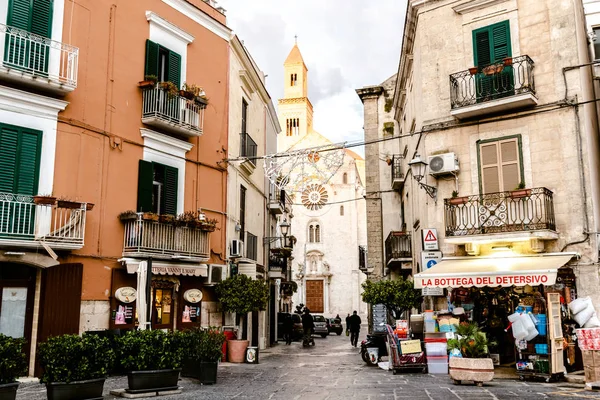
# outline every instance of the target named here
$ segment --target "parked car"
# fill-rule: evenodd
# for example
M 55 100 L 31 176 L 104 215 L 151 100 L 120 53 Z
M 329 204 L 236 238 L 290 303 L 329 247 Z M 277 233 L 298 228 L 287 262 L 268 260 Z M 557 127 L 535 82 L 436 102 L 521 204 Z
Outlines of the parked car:
M 283 340 L 283 321 L 287 318 L 292 318 L 293 325 L 292 332 L 292 340 L 296 341 L 301 339 L 303 335 L 303 330 L 300 315 L 296 314 L 292 314 L 285 312 L 278 312 L 278 324 L 277 322 L 278 329 L 278 339 Z
M 327 319 L 322 315 L 313 315 L 314 327 L 314 334 L 320 335 L 321 337 L 325 338 L 329 333 Z
M 341 321 L 336 321 L 336 319 L 335 318 L 331 318 L 327 321 L 329 321 L 328 326 L 328 332 L 331 333 L 333 332 L 337 334 L 337 335 L 341 335 L 343 332 L 343 327 Z

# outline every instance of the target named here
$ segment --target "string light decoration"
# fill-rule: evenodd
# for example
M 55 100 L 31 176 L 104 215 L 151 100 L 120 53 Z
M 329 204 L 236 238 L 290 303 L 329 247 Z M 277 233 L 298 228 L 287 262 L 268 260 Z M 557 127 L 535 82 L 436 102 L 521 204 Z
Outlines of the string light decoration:
M 322 208 L 327 202 L 328 198 L 328 194 L 326 189 L 322 185 L 316 184 L 310 184 L 302 193 L 301 199 L 302 203 L 307 209 L 312 211 L 316 211 Z
M 291 192 L 300 191 L 304 191 L 307 187 L 315 181 L 325 185 L 337 172 L 344 162 L 345 151 L 345 147 L 335 144 L 321 146 L 307 149 L 296 150 L 286 153 L 284 157 L 280 154 L 268 155 L 264 156 L 264 165 L 265 173 L 271 183 L 281 189 L 286 189 Z

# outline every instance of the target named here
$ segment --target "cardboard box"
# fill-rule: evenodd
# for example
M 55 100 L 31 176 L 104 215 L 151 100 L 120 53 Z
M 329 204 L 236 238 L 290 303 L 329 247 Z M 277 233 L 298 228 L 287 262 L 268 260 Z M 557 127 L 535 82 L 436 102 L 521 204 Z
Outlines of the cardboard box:
M 585 366 L 584 368 L 585 378 L 585 382 L 593 382 L 600 381 L 600 367 L 595 367 Z
M 600 367 L 600 351 L 595 350 L 597 351 L 592 350 L 593 356 L 593 365 L 596 367 Z
M 421 346 L 421 341 L 419 340 L 402 340 L 400 342 L 401 354 L 406 354 L 419 353 L 422 351 Z
M 594 353 L 594 351 L 590 350 L 582 350 L 582 355 L 583 363 L 584 367 L 588 366 L 591 367 L 595 366 Z

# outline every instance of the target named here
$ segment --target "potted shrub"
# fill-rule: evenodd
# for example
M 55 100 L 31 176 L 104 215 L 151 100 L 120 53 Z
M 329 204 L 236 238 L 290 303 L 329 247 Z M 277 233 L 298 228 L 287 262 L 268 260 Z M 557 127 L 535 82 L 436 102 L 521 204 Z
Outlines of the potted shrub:
M 136 220 L 137 218 L 137 214 L 135 211 L 131 210 L 127 210 L 120 213 L 119 216 L 118 216 L 121 221 Z
M 450 204 L 455 205 L 463 204 L 467 203 L 468 199 L 468 196 L 466 196 L 458 197 L 458 190 L 457 192 L 456 190 L 452 192 L 452 196 L 448 201 Z
M 179 88 L 173 82 L 167 81 L 165 82 L 160 82 L 159 87 L 165 91 L 166 92 L 167 92 L 169 98 L 171 98 L 179 96 Z
M 494 376 L 494 370 L 493 361 L 489 356 L 488 345 L 492 345 L 488 341 L 484 333 L 480 331 L 479 326 L 473 321 L 468 323 L 462 323 L 456 326 L 456 335 L 458 339 L 452 339 L 447 342 L 449 352 L 456 349 L 460 351 L 461 357 L 455 356 L 450 358 L 449 365 L 449 373 L 455 384 L 459 384 L 463 381 L 473 381 L 478 386 L 482 386 L 483 382 L 491 381 Z
M 128 332 L 116 340 L 118 351 L 118 358 L 123 369 L 127 371 L 128 383 L 127 393 L 140 393 L 155 392 L 167 390 L 176 390 L 178 381 L 183 353 L 181 334 L 156 330 L 137 330 Z
M 33 200 L 34 204 L 41 205 L 55 205 L 57 198 L 51 195 L 35 195 L 37 196 L 33 196 Z
M 48 400 L 78 400 L 102 398 L 102 393 L 105 380 L 112 367 L 115 357 L 109 338 L 104 338 L 97 335 L 63 335 L 49 338 L 46 342 L 40 344 L 38 350 L 38 358 L 43 371 L 40 381 L 46 384 Z
M 246 316 L 251 312 L 265 309 L 269 296 L 269 286 L 264 282 L 260 280 L 254 280 L 245 275 L 236 275 L 221 282 L 216 286 L 215 290 L 224 312 L 233 312 L 240 316 L 240 320 L 243 329 L 239 331 L 244 333 Z M 227 341 L 227 357 L 230 362 L 235 362 L 240 363 L 244 362 L 246 350 L 249 344 L 248 340 L 240 339 Z M 246 337 L 243 333 L 241 337 Z
M 510 197 L 514 199 L 515 198 L 520 198 L 530 196 L 531 192 L 531 189 L 525 189 L 525 182 L 521 181 L 517 187 L 512 191 L 510 193 Z
M 204 231 L 211 232 L 215 231 L 218 220 L 216 219 L 210 219 L 203 221 L 199 221 L 199 228 Z
M 192 211 L 185 211 L 185 212 L 177 216 L 177 219 L 176 224 L 179 226 L 185 226 L 191 228 L 195 228 L 199 226 L 200 222 L 196 213 Z
M 222 351 L 225 340 L 225 335 L 214 328 L 210 328 L 206 331 L 199 328 L 183 332 L 184 338 L 183 343 L 186 350 L 182 371 L 182 375 L 192 377 L 197 379 L 203 384 L 213 384 L 217 382 L 217 375 L 218 363 L 223 354 Z
M 139 82 L 139 87 L 142 88 L 154 87 L 158 81 L 158 77 L 154 75 L 145 75 L 144 80 Z
M 0 400 L 14 400 L 16 397 L 17 389 L 19 384 L 16 380 L 18 377 L 23 376 L 27 373 L 27 358 L 23 350 L 26 341 L 22 338 L 13 338 L 0 333 Z

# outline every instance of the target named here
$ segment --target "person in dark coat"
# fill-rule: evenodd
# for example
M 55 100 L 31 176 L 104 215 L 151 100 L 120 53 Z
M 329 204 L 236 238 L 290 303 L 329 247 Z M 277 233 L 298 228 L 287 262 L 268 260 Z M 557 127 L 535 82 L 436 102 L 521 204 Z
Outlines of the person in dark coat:
M 357 315 L 357 311 L 354 311 L 352 316 L 349 317 L 349 323 L 351 336 L 351 344 L 355 347 L 357 347 L 357 343 L 360 330 L 361 320 L 361 318 Z
M 341 321 L 342 321 L 340 316 L 339 315 L 338 313 L 334 319 L 334 320 L 336 323 L 340 323 L 341 325 Z
M 350 335 L 349 334 L 350 328 L 350 315 L 348 312 L 346 319 L 345 318 L 346 326 L 346 336 Z
M 309 309 L 305 308 L 304 313 L 301 317 L 305 340 L 310 338 L 311 337 L 313 332 L 314 332 L 314 321 L 312 316 L 310 313 Z
M 286 341 L 286 345 L 291 345 L 292 340 L 293 324 L 292 316 L 288 314 L 285 314 L 282 323 L 282 329 L 283 337 Z

